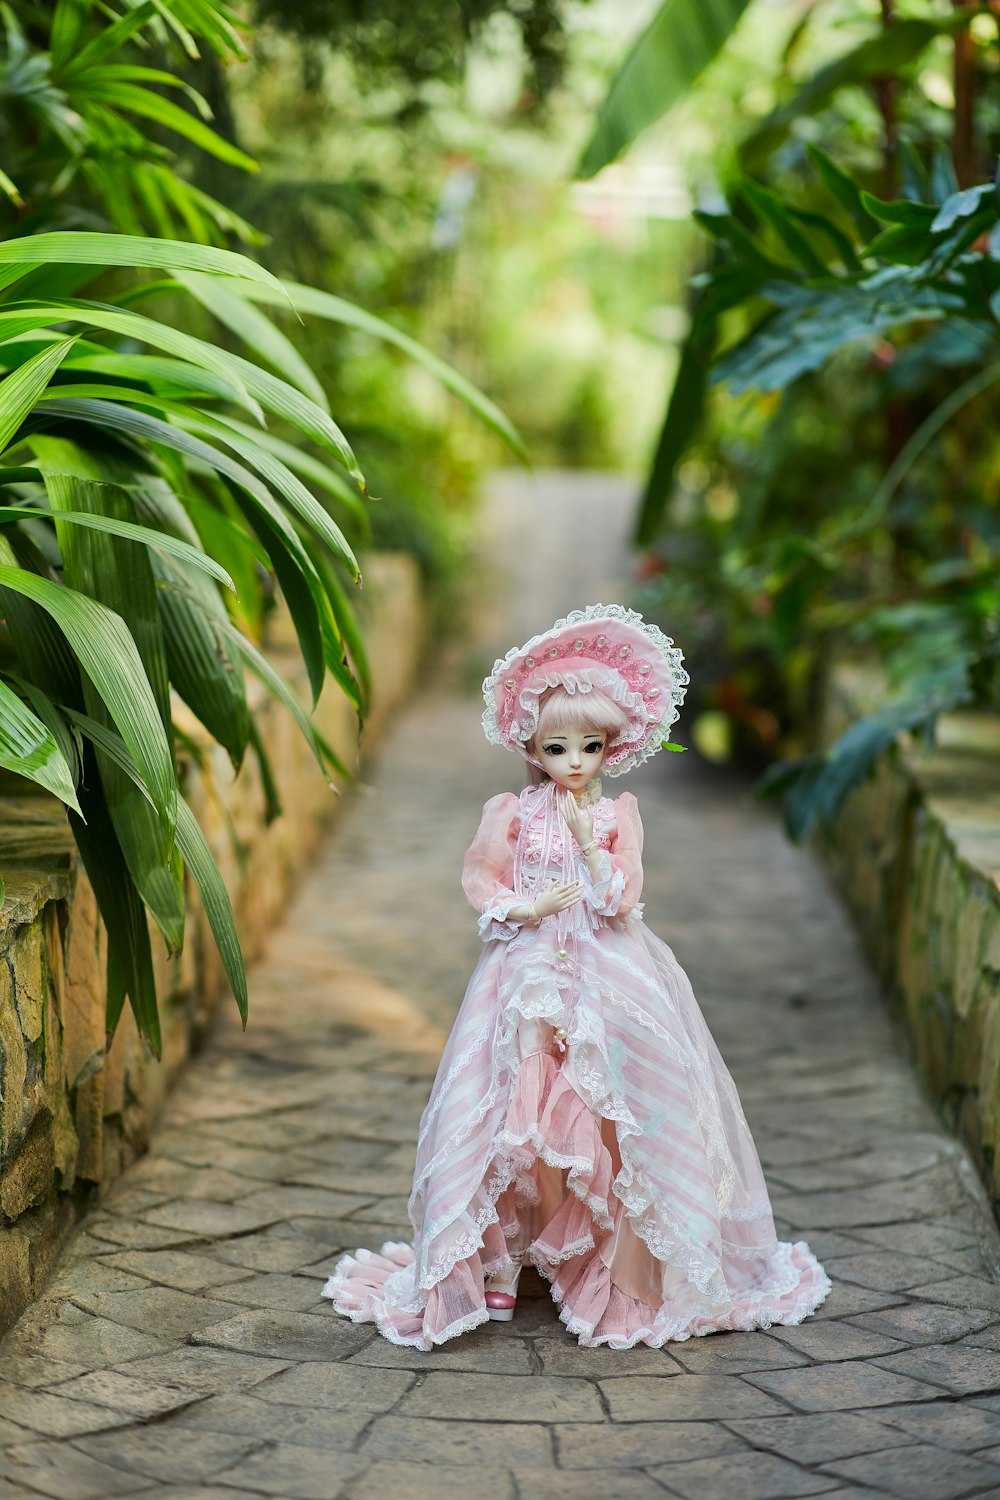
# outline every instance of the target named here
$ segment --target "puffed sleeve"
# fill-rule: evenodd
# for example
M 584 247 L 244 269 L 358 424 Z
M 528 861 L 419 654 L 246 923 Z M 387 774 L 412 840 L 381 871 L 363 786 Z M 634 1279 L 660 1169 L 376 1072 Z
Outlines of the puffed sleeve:
M 511 906 L 521 903 L 512 888 L 514 857 L 518 832 L 519 799 L 513 794 L 504 792 L 485 803 L 480 827 L 464 859 L 462 881 L 464 892 L 471 905 L 480 913 L 479 934 L 484 941 L 513 938 L 523 924 L 507 916 Z
M 616 828 L 610 851 L 602 850 L 599 857 L 600 874 L 586 893 L 587 903 L 595 914 L 604 917 L 626 917 L 638 903 L 643 883 L 642 863 L 643 831 L 636 798 L 630 793 L 622 793 L 615 802 Z

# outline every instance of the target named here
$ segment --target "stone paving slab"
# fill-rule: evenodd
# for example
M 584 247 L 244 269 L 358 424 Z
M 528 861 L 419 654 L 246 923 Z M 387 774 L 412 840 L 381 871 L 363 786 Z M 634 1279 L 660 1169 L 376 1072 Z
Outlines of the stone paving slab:
M 526 1275 L 514 1323 L 488 1325 L 429 1354 L 400 1349 L 333 1315 L 319 1289 L 343 1251 L 408 1235 L 404 1208 L 416 1129 L 443 1042 L 478 952 L 473 920 L 461 899 L 458 872 L 485 798 L 518 782 L 516 765 L 481 741 L 476 700 L 441 681 L 397 721 L 251 981 L 251 1024 L 245 1036 L 228 1013 L 168 1104 L 150 1154 L 134 1166 L 68 1245 L 47 1291 L 0 1348 L 0 1499 L 301 1500 L 439 1500 L 452 1493 L 478 1500 L 766 1500 L 815 1495 L 837 1500 L 963 1500 L 1000 1494 L 1000 1239 L 964 1151 L 944 1133 L 901 1054 L 847 922 L 809 855 L 792 849 L 740 781 L 669 756 L 634 777 L 646 828 L 646 917 L 683 961 L 737 1083 L 766 1168 L 783 1235 L 806 1238 L 831 1269 L 835 1289 L 816 1317 L 797 1328 L 711 1336 L 655 1350 L 582 1350 L 560 1325 L 542 1282 Z M 497 653 L 581 602 L 620 597 L 630 496 L 616 481 L 577 477 L 498 481 L 491 503 L 499 552 L 531 524 L 536 542 L 517 591 L 485 590 L 480 637 L 452 679 L 474 682 Z

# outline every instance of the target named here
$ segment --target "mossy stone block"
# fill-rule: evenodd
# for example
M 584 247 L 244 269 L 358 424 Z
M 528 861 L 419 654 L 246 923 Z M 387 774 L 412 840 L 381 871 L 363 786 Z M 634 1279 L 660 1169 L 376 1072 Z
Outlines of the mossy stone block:
M 54 1174 L 55 1156 L 51 1117 L 46 1113 L 38 1117 L 13 1159 L 0 1176 L 0 1209 L 8 1219 L 15 1220 L 28 1209 L 42 1202 L 51 1189 Z

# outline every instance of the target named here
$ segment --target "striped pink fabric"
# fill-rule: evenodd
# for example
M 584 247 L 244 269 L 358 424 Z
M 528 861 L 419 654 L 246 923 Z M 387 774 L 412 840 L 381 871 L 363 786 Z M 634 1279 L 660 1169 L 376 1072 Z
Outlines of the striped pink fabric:
M 505 1271 L 522 1254 L 548 1279 L 563 1321 L 583 1344 L 627 1348 L 720 1331 L 800 1322 L 824 1300 L 831 1283 L 805 1243 L 778 1242 L 759 1160 L 734 1086 L 683 972 L 669 948 L 643 925 L 640 905 L 642 829 L 634 796 L 604 797 L 594 804 L 595 835 L 602 850 L 600 879 L 594 883 L 568 832 L 553 816 L 554 790 L 551 784 L 491 799 L 465 863 L 463 885 L 479 915 L 484 946 L 444 1053 L 420 1129 L 410 1212 L 414 1241 L 344 1257 L 323 1290 L 339 1313 L 375 1324 L 393 1342 L 428 1349 L 485 1321 L 484 1276 Z M 508 914 L 550 878 L 565 879 L 568 871 L 585 884 L 585 898 L 562 915 L 523 925 Z M 564 1050 L 553 1039 L 557 1027 L 567 1032 Z

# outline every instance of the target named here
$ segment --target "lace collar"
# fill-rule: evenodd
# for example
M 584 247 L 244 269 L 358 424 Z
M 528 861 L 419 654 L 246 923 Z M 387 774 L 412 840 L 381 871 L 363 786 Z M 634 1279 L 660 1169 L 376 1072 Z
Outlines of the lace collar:
M 603 795 L 603 787 L 600 778 L 595 776 L 576 800 L 580 808 L 589 808 L 602 799 Z M 543 792 L 556 784 L 548 780 L 538 784 L 531 784 L 524 789 L 529 796 Z
M 589 808 L 602 798 L 603 792 L 602 784 L 600 778 L 595 776 L 587 785 L 576 801 L 581 808 Z

